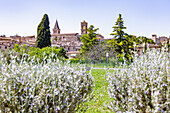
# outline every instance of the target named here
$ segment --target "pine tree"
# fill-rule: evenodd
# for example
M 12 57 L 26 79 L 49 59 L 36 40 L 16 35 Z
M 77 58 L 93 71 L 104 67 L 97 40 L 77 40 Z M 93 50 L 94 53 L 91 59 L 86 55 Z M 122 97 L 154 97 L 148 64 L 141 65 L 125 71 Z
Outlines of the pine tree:
M 47 13 L 46 15 L 45 13 L 39 25 L 38 24 L 37 33 L 36 47 L 41 48 L 49 46 L 51 46 L 51 42 L 50 37 L 51 37 L 50 33 L 49 20 Z
M 129 50 L 131 45 L 130 41 L 129 41 L 127 36 L 129 35 L 127 34 L 122 30 L 127 28 L 125 27 L 124 26 L 123 17 L 122 19 L 121 14 L 119 14 L 119 18 L 117 20 L 115 24 L 116 25 L 112 27 L 114 30 L 113 29 L 113 33 L 109 34 L 115 36 L 113 37 L 115 38 L 108 42 L 111 43 L 113 45 L 114 49 L 117 54 L 118 59 L 119 58 L 123 57 L 123 53 L 125 53 L 125 58 L 130 59 L 131 59 L 130 51 Z
M 125 29 L 127 28 L 123 26 L 125 25 L 122 24 L 124 24 L 123 19 L 121 16 L 121 14 L 119 14 L 119 17 L 116 22 L 115 26 L 111 27 L 114 28 L 113 33 L 110 34 L 113 35 L 115 39 L 118 39 L 119 44 L 124 38 L 125 33 L 124 33 L 123 29 Z
M 81 47 L 81 52 L 84 53 L 90 49 L 91 48 L 93 48 L 91 47 L 97 43 L 97 39 L 96 36 L 97 34 L 96 33 L 98 29 L 97 27 L 95 30 L 93 25 L 92 25 L 87 29 L 88 33 L 89 34 L 85 34 L 80 37 L 82 38 L 80 38 L 83 44 L 83 47 Z

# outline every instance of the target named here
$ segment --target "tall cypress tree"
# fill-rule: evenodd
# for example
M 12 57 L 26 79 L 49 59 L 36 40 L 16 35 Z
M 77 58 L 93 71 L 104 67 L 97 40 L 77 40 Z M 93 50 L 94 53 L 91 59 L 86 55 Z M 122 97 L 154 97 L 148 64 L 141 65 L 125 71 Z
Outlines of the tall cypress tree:
M 36 47 L 41 48 L 49 46 L 51 46 L 51 42 L 50 37 L 51 37 L 50 33 L 49 20 L 47 13 L 46 15 L 45 13 L 39 25 L 38 24 L 37 33 Z

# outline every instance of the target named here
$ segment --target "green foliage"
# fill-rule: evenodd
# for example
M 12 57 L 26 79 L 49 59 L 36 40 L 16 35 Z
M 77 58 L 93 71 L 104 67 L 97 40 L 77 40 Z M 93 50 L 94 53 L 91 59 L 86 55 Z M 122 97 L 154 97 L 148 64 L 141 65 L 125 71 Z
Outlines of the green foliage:
M 115 56 L 115 52 L 113 51 L 114 50 L 108 47 L 110 45 L 105 41 L 99 41 L 99 42 L 91 47 L 90 50 L 86 51 L 83 55 L 83 59 L 88 60 L 93 62 L 96 61 L 94 62 L 99 61 L 106 60 L 106 54 L 108 51 L 109 55 L 109 59 L 110 58 Z
M 28 55 L 31 57 L 35 57 L 37 60 L 37 57 L 40 61 L 40 62 L 44 60 L 45 57 L 50 58 L 56 59 L 57 58 L 52 55 L 57 55 L 57 57 L 61 59 L 62 58 L 67 58 L 66 53 L 66 52 L 63 48 L 53 47 L 54 48 L 50 47 L 46 47 L 41 49 L 39 48 L 30 47 L 29 49 L 31 50 L 28 52 Z
M 114 70 L 113 73 L 107 73 L 109 82 L 108 88 L 110 96 L 113 100 L 110 104 L 110 108 L 115 112 L 124 112 L 151 113 L 168 113 L 169 109 L 169 105 L 170 89 L 168 86 L 170 85 L 169 79 L 170 71 L 169 66 L 170 68 L 170 57 L 166 47 L 163 47 L 160 52 L 155 49 L 150 50 L 148 49 L 145 54 L 144 54 L 140 56 L 139 57 L 137 53 L 134 53 L 133 61 L 130 65 L 124 64 L 119 68 Z
M 69 60 L 71 64 L 74 63 L 80 63 L 80 59 L 69 59 Z
M 82 46 L 81 49 L 82 54 L 83 54 L 87 51 L 94 45 L 97 43 L 97 39 L 96 36 L 97 34 L 96 33 L 98 29 L 97 27 L 95 30 L 93 25 L 89 25 L 91 26 L 87 29 L 88 33 L 89 34 L 85 34 L 80 37 L 82 38 L 80 38 L 83 44 L 83 48 Z
M 115 26 L 113 26 L 114 30 L 112 31 L 114 32 L 110 34 L 114 36 L 114 39 L 113 39 L 107 42 L 110 43 L 111 43 L 117 55 L 116 56 L 121 59 L 123 59 L 120 57 L 126 56 L 124 57 L 128 60 L 131 60 L 132 62 L 131 50 L 133 50 L 133 47 L 134 43 L 139 44 L 145 43 L 146 46 L 146 43 L 153 44 L 155 44 L 153 40 L 143 36 L 138 37 L 132 36 L 134 35 L 129 35 L 122 30 L 127 28 L 125 26 L 124 28 L 123 17 L 122 19 L 121 14 L 119 14 L 119 17 L 116 22 Z
M 86 73 L 85 67 L 81 65 L 73 66 L 69 65 L 68 63 L 64 63 L 58 60 L 53 63 L 53 59 L 47 59 L 47 63 L 45 59 L 41 63 L 37 63 L 36 59 L 29 58 L 30 62 L 25 61 L 24 59 L 20 59 L 19 64 L 16 60 L 16 56 L 13 56 L 13 51 L 10 51 L 11 61 L 10 66 L 7 62 L 7 58 L 6 60 L 3 56 L 3 52 L 2 54 L 0 50 L 0 113 L 58 113 L 75 113 L 76 110 L 79 110 L 80 106 L 82 106 L 84 102 L 86 102 L 92 98 L 91 94 L 95 85 L 92 75 L 90 73 Z
M 20 52 L 21 47 L 17 44 L 14 45 L 14 49 L 16 52 Z
M 60 57 L 68 58 L 66 55 L 66 51 L 63 47 L 61 47 L 57 49 L 60 49 L 58 55 Z
M 170 37 L 167 42 L 168 52 L 170 52 Z
M 45 13 L 42 19 L 42 20 L 38 26 L 37 30 L 37 34 L 36 47 L 41 48 L 49 46 L 51 46 L 51 42 L 50 37 L 51 37 L 50 33 L 49 20 L 47 13 L 46 15 Z
M 138 37 L 139 41 L 139 44 L 145 43 L 146 45 L 146 43 L 151 44 L 155 44 L 155 42 L 153 40 L 143 36 L 139 36 L 141 37 Z
M 108 106 L 111 101 L 111 98 L 110 100 L 108 92 L 107 90 L 109 82 L 107 81 L 106 77 L 106 73 L 107 71 L 103 69 L 92 69 L 91 72 L 92 76 L 93 76 L 95 81 L 95 85 L 94 92 L 93 91 L 94 98 L 88 102 L 84 104 L 85 105 L 81 107 L 87 108 L 85 112 L 84 113 L 110 113 L 112 112 L 108 107 Z M 84 112 L 81 111 L 76 112 L 78 113 L 82 113 Z M 109 72 L 113 72 L 113 70 L 109 70 Z
M 16 56 L 15 60 L 16 58 L 16 62 L 18 62 L 18 59 L 22 59 L 22 54 L 21 53 L 16 51 L 16 50 L 20 51 L 20 49 L 16 49 L 21 47 L 16 45 L 15 49 L 17 50 L 11 49 L 13 48 L 9 48 L 6 50 L 0 50 L 0 51 L 2 54 L 0 55 L 2 55 L 5 60 L 6 58 L 7 64 L 10 64 L 11 62 L 11 55 Z
M 164 42 L 161 46 L 163 46 L 161 47 L 167 46 L 168 52 L 170 52 L 170 37 L 165 44 Z
M 54 40 L 56 40 L 57 42 L 58 38 L 56 36 Z
M 23 54 L 23 53 L 27 52 L 27 48 L 26 44 L 24 44 L 21 49 L 21 53 Z
M 24 54 L 30 55 L 28 56 L 32 58 L 35 57 L 36 60 L 38 58 L 40 63 L 41 62 L 44 60 L 44 59 L 46 55 L 46 59 L 49 58 L 57 59 L 57 58 L 52 56 L 52 54 L 54 55 L 58 55 L 56 56 L 60 59 L 67 58 L 65 59 L 69 58 L 66 56 L 66 50 L 65 52 L 64 48 L 60 47 L 61 48 L 57 47 L 45 47 L 41 49 L 40 48 L 30 47 L 27 48 L 26 45 L 24 45 L 21 47 L 17 44 L 15 44 L 14 49 L 20 57 L 20 59 L 23 55 Z
M 125 58 L 129 60 L 131 59 L 131 56 L 130 49 L 132 49 L 132 47 L 133 43 L 130 42 L 127 37 L 129 36 L 122 30 L 127 28 L 125 26 L 124 28 L 123 17 L 122 19 L 121 14 L 119 14 L 119 17 L 116 22 L 115 26 L 113 26 L 113 33 L 110 34 L 114 36 L 114 39 L 111 40 L 107 43 L 111 43 L 113 47 L 113 48 L 117 54 L 116 56 L 119 58 L 123 57 L 125 54 Z
M 119 14 L 119 18 L 117 20 L 115 24 L 116 25 L 111 28 L 114 28 L 113 33 L 110 34 L 113 35 L 115 39 L 118 39 L 118 42 L 122 42 L 121 41 L 124 37 L 125 33 L 124 33 L 123 29 L 125 29 L 127 28 L 123 26 L 125 25 L 122 24 L 124 24 L 123 19 L 121 16 L 121 14 Z
M 128 41 L 129 39 L 130 44 L 131 42 L 132 47 L 134 43 L 138 44 L 142 44 L 144 43 L 147 44 L 145 43 L 151 44 L 155 44 L 155 42 L 153 40 L 146 37 L 142 36 L 137 37 L 133 35 L 130 35 L 126 34 L 125 36 Z

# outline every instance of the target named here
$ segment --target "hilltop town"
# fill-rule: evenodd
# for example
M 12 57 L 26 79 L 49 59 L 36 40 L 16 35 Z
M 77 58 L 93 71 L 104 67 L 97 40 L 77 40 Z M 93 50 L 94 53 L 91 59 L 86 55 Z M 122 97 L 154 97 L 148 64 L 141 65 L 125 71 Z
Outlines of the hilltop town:
M 57 19 L 56 22 L 54 26 L 53 31 L 51 35 L 52 42 L 51 43 L 52 46 L 62 47 L 66 50 L 67 54 L 68 55 L 72 55 L 70 54 L 76 55 L 74 54 L 80 53 L 81 45 L 82 47 L 82 42 L 80 40 L 81 35 L 86 34 L 87 34 L 86 28 L 87 30 L 88 26 L 88 23 L 85 21 L 81 22 L 81 34 L 77 33 L 61 33 L 61 28 L 60 30 L 59 25 Z M 35 47 L 36 39 L 35 35 L 31 36 L 19 36 L 17 33 L 16 35 L 8 37 L 4 36 L 6 35 L 1 35 L 0 38 L 0 49 L 5 50 L 9 48 L 14 48 L 14 45 L 17 44 L 20 46 L 26 44 L 27 47 L 32 46 L 30 47 Z M 102 34 L 97 34 L 97 39 L 101 41 L 105 41 L 104 36 L 100 35 Z
M 80 39 L 81 35 L 89 33 L 87 31 L 88 26 L 88 22 L 85 21 L 81 22 L 81 34 L 77 33 L 61 33 L 61 29 L 60 29 L 58 21 L 56 20 L 53 30 L 51 34 L 51 38 L 52 42 L 51 41 L 51 46 L 55 47 L 55 46 L 59 47 L 63 47 L 66 51 L 67 56 L 72 57 L 76 56 L 76 54 L 80 53 L 80 50 L 83 45 L 83 44 Z M 9 48 L 14 48 L 14 45 L 17 44 L 20 46 L 26 44 L 27 47 L 32 46 L 30 47 L 35 47 L 36 42 L 36 38 L 35 35 L 31 36 L 19 36 L 17 33 L 16 35 L 8 37 L 4 36 L 6 35 L 1 35 L 0 38 L 0 49 L 5 50 Z M 149 48 L 161 48 L 161 46 L 160 45 L 170 40 L 170 38 L 163 36 L 157 37 L 156 33 L 155 35 L 154 33 L 151 38 L 155 43 L 156 44 L 149 44 Z M 104 38 L 101 34 L 97 34 L 96 37 L 98 41 L 110 40 L 112 39 Z M 138 53 L 142 52 L 143 46 L 140 44 L 138 47 L 138 49 L 141 51 Z

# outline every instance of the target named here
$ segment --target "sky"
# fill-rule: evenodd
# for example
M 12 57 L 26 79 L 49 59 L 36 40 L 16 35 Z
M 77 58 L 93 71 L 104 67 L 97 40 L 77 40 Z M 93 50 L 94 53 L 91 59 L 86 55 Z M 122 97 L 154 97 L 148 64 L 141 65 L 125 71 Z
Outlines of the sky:
M 102 34 L 106 38 L 112 38 L 111 34 L 116 21 L 120 12 L 124 21 L 124 26 L 128 28 L 124 31 L 131 35 L 141 36 L 145 36 L 151 38 L 152 34 L 156 34 L 158 36 L 165 36 L 170 37 L 170 0 L 0 0 L 0 35 L 12 36 L 16 34 L 23 36 L 37 35 L 37 27 L 45 13 L 48 14 L 50 23 L 50 29 L 51 33 L 57 18 L 59 25 L 62 33 L 80 33 L 80 23 L 84 20 L 88 22 L 88 26 L 93 24 L 95 28 L 99 28 L 98 33 Z

